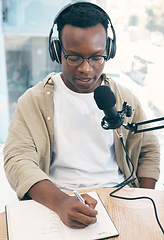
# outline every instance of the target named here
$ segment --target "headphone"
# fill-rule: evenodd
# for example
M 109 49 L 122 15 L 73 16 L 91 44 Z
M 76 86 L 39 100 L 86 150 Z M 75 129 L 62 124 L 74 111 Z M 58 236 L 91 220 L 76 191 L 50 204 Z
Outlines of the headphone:
M 67 4 L 64 8 L 61 9 L 54 20 L 53 26 L 52 27 L 50 31 L 49 38 L 49 51 L 50 57 L 53 62 L 55 61 L 60 64 L 61 64 L 61 42 L 59 38 L 56 38 L 52 39 L 53 29 L 59 18 L 63 13 L 64 11 L 69 9 L 72 5 L 83 5 L 84 3 L 95 7 L 97 9 L 104 13 L 106 15 L 108 22 L 109 20 L 110 27 L 112 31 L 113 35 L 113 39 L 111 39 L 108 35 L 107 38 L 106 43 L 107 59 L 105 60 L 109 60 L 110 58 L 114 58 L 114 57 L 116 53 L 116 37 L 114 29 L 110 19 L 108 15 L 102 8 L 95 4 L 91 3 L 87 1 L 75 1 L 77 2 Z

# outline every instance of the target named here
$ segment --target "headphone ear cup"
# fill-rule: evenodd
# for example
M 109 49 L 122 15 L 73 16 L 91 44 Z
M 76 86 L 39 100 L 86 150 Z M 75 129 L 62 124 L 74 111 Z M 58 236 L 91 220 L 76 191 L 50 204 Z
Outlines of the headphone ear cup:
M 107 37 L 107 44 L 106 48 L 107 54 L 107 60 L 111 59 L 109 58 L 114 58 L 114 57 L 116 53 L 116 45 L 115 40 L 110 39 L 112 38 Z
M 59 39 L 53 39 L 51 43 L 50 42 L 49 51 L 51 59 L 53 62 L 55 61 L 60 64 L 61 64 L 61 44 Z

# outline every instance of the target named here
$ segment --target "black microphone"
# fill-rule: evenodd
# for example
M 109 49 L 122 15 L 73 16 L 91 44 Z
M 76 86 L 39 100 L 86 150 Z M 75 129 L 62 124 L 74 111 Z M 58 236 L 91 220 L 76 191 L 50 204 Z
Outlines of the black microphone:
M 104 111 L 105 116 L 102 121 L 101 126 L 105 129 L 114 129 L 118 128 L 123 124 L 124 120 L 124 115 L 120 115 L 119 111 L 118 113 L 115 107 L 116 101 L 115 95 L 114 94 L 112 90 L 107 86 L 103 85 L 98 87 L 97 87 L 94 92 L 94 98 L 99 109 Z

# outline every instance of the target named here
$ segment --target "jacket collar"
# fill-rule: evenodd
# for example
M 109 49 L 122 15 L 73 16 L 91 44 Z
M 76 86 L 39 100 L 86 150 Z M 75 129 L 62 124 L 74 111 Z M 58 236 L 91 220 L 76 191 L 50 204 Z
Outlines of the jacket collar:
M 53 77 L 51 76 L 56 74 L 57 73 L 53 72 L 51 73 L 44 78 L 43 82 L 44 88 L 47 84 L 52 85 L 54 85 L 54 82 L 51 77 Z
M 53 72 L 49 74 L 44 78 L 43 82 L 44 88 L 46 84 L 53 85 L 54 85 L 54 82 L 52 78 L 52 75 L 55 75 L 57 73 Z M 110 83 L 110 77 L 107 77 L 107 76 L 104 72 L 101 76 L 102 80 L 104 81 L 105 85 L 108 85 L 109 87 Z

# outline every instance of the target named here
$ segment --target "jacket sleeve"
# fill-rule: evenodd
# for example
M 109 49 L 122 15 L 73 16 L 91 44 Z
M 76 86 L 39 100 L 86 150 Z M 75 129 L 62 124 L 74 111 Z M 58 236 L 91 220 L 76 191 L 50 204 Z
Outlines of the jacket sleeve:
M 152 178 L 156 180 L 160 179 L 159 178 L 160 170 L 160 147 L 158 139 L 155 133 L 150 131 L 151 132 L 144 132 L 142 136 L 142 140 L 141 151 L 140 151 L 138 164 L 137 173 L 138 178 L 145 177 Z M 144 127 L 146 128 L 149 126 L 147 125 Z
M 160 148 L 158 139 L 155 132 L 143 132 L 134 134 L 127 130 L 122 126 L 121 129 L 122 129 L 123 137 L 126 149 L 133 163 L 134 167 L 134 177 L 137 176 L 136 186 L 139 186 L 138 180 L 142 177 L 154 178 L 155 180 L 159 180 L 160 166 Z M 132 115 L 130 119 L 131 123 L 139 122 L 143 121 L 147 119 L 146 115 L 138 99 L 131 91 L 124 87 L 117 84 L 117 86 L 112 80 L 112 89 L 116 96 L 117 100 L 116 104 L 117 110 L 121 110 L 123 102 L 126 101 L 132 108 Z M 128 159 L 126 159 L 125 153 L 119 140 L 115 133 L 115 146 L 117 161 L 120 168 L 122 172 L 126 175 L 124 176 L 129 177 L 131 170 L 131 165 Z M 127 121 L 126 116 L 125 118 L 125 124 Z M 143 128 L 148 126 L 146 124 Z
M 40 104 L 31 95 L 31 91 L 27 91 L 18 101 L 18 104 L 13 118 L 9 127 L 9 131 L 7 139 L 5 144 L 4 151 L 4 166 L 8 180 L 11 186 L 16 192 L 19 198 L 23 198 L 25 194 L 30 188 L 34 184 L 44 179 L 49 179 L 48 174 L 50 162 L 50 138 L 48 132 L 47 125 L 44 116 L 43 112 L 38 104 Z M 44 106 L 41 107 L 44 108 Z
M 160 148 L 158 139 L 155 132 L 151 131 L 147 132 L 137 133 L 136 134 L 129 132 L 127 140 L 127 145 L 129 153 L 130 154 L 132 159 L 135 159 L 134 163 L 137 176 L 139 180 L 142 177 L 152 178 L 156 180 L 160 179 L 159 178 L 160 168 Z M 137 97 L 135 101 L 136 103 L 135 108 L 133 116 L 131 120 L 133 123 L 138 122 L 140 122 L 146 120 L 147 118 L 141 105 L 138 101 Z M 142 128 L 146 128 L 150 126 L 146 124 L 141 127 Z

